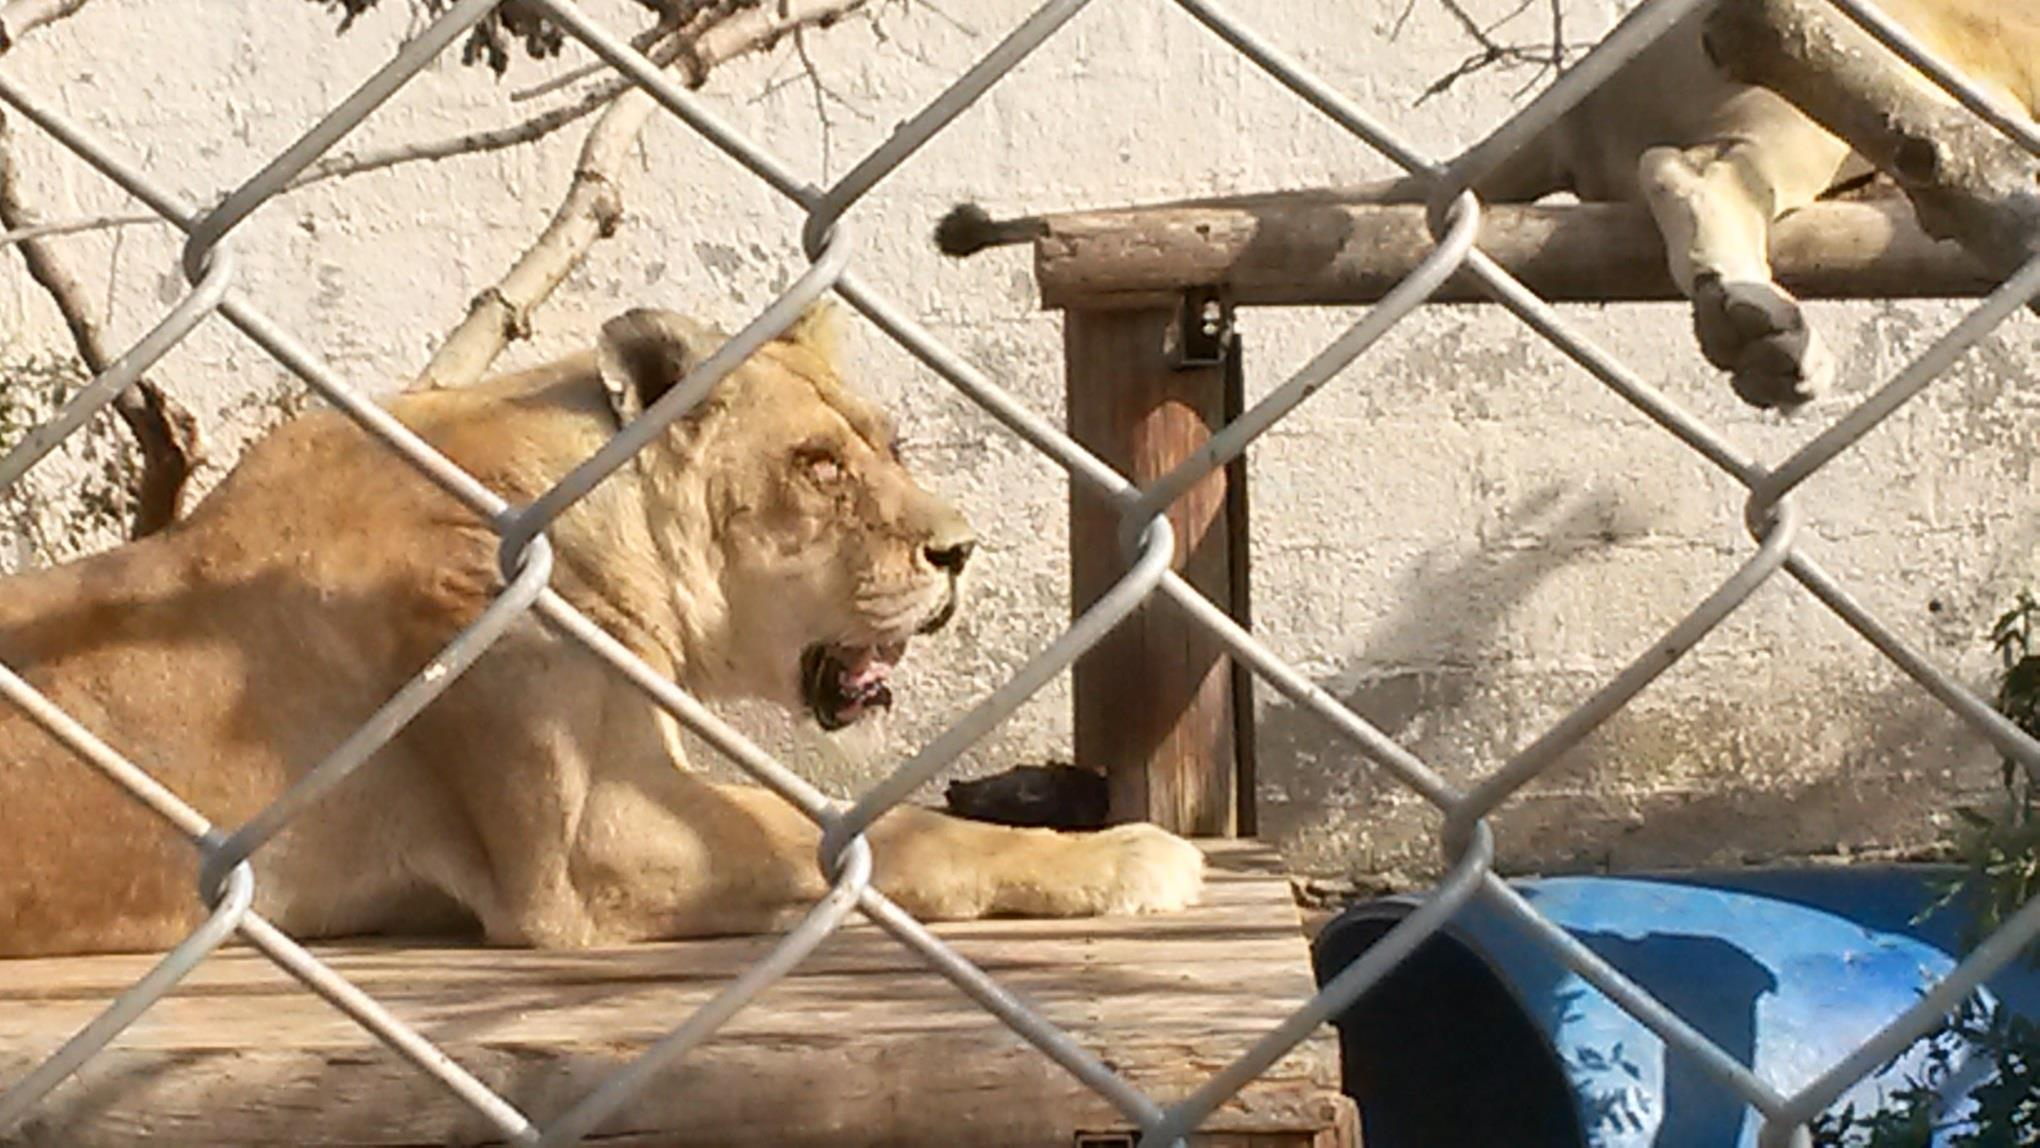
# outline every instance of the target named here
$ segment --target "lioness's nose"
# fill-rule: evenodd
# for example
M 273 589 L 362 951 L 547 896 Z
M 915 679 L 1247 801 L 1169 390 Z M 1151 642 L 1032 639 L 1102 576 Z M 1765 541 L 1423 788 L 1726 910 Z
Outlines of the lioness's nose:
M 968 521 L 960 512 L 945 501 L 923 493 L 918 507 L 919 521 L 915 524 L 921 533 L 923 558 L 932 568 L 946 572 L 952 576 L 960 575 L 975 550 L 978 540 Z
M 977 544 L 974 538 L 966 536 L 959 539 L 950 539 L 932 543 L 925 548 L 925 556 L 930 565 L 954 575 L 961 573 Z

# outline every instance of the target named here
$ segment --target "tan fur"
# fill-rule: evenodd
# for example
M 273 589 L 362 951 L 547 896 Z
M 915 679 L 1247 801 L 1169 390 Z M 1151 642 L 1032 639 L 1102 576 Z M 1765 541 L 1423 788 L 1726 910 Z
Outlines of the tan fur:
M 1664 235 L 1672 277 L 1695 304 L 1695 321 L 1703 351 L 1712 363 L 1732 373 L 1737 392 L 1755 405 L 1791 407 L 1822 393 L 1831 383 L 1835 363 L 1793 298 L 1774 282 L 1768 258 L 1769 228 L 1781 216 L 1810 203 L 1841 181 L 1869 170 L 1851 150 L 1774 92 L 1727 81 L 1707 57 L 1702 31 L 1709 10 L 1704 6 L 1618 72 L 1478 189 L 1490 202 L 1527 201 L 1568 189 L 1589 200 L 1641 201 L 1649 206 Z M 1885 12 L 2010 109 L 2040 117 L 2040 0 L 1879 0 Z M 1919 76 L 1920 85 L 1944 100 L 1946 95 Z
M 268 435 L 188 520 L 161 534 L 69 565 L 0 581 L 0 659 L 225 829 L 241 824 L 333 748 L 483 608 L 499 585 L 495 536 L 475 517 L 340 415 L 315 412 Z M 493 943 L 573 946 L 774 928 L 823 892 L 811 824 L 766 790 L 714 784 L 685 771 L 671 721 L 602 661 L 528 616 L 384 750 L 256 856 L 257 909 L 298 937 L 479 928 Z M 707 699 L 754 696 L 800 706 L 799 654 L 809 643 L 901 638 L 947 614 L 957 586 L 928 554 L 970 540 L 960 515 L 912 482 L 892 450 L 886 419 L 837 380 L 825 323 L 812 322 L 755 356 L 701 405 L 555 524 L 555 588 L 658 670 Z M 156 949 L 176 942 L 199 918 L 196 850 L 18 711 L 0 706 L 0 956 Z M 1195 900 L 1202 860 L 1189 844 L 1145 824 L 1085 836 L 987 826 L 906 808 L 874 829 L 879 886 L 923 918 L 1169 910 Z M 389 404 L 398 418 L 514 504 L 541 493 L 706 353 L 715 336 L 664 312 L 633 312 L 608 324 L 598 350 L 471 388 L 407 395 Z

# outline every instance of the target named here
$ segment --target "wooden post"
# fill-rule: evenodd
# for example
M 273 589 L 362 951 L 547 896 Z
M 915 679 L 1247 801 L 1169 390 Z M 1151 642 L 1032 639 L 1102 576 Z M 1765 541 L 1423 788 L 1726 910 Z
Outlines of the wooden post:
M 1236 751 L 1233 674 L 1222 647 L 1166 603 L 1151 600 L 1075 666 L 1075 745 L 1077 762 L 1108 773 L 1113 821 L 1144 819 L 1180 833 L 1205 837 L 1236 834 Z M 1068 426 L 1076 440 L 1142 485 L 1167 472 L 1206 441 L 1225 416 L 1225 369 L 1221 363 L 1178 365 L 1169 351 L 1178 314 L 1172 308 L 1110 311 L 1071 310 L 1064 314 Z M 1221 470 L 1192 488 L 1168 510 L 1177 541 L 1175 569 L 1221 607 L 1230 608 L 1245 547 L 1231 536 L 1227 506 L 1228 475 Z M 1128 568 L 1117 541 L 1118 514 L 1096 497 L 1077 490 L 1071 500 L 1072 608 L 1081 612 Z

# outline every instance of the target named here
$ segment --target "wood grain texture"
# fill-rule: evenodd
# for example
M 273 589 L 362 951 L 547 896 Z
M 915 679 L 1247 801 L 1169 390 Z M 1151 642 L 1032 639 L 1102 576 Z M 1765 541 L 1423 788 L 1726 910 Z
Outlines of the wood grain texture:
M 1119 1128 L 1117 1114 L 873 926 L 850 927 L 606 1125 L 590 1143 L 665 1146 L 1068 1145 L 1078 1131 Z M 488 1130 L 457 1101 L 249 949 L 237 946 L 214 956 L 0 1144 L 46 1146 L 430 1145 L 487 1142 Z M 1266 849 L 1217 841 L 1208 903 L 1188 913 L 1150 918 L 981 922 L 938 927 L 937 932 L 1157 1098 L 1182 1096 L 1301 1003 L 1313 989 L 1309 961 L 1286 880 Z M 715 992 L 772 943 L 769 938 L 736 938 L 580 953 L 366 944 L 317 947 L 320 955 L 530 1115 L 557 1114 Z M 18 1078 L 149 967 L 150 957 L 0 961 L 0 1082 Z M 1337 1048 L 1326 1031 L 1299 1048 L 1218 1115 L 1199 1148 L 1293 1145 L 1350 1146 L 1352 1107 L 1338 1092 Z
M 1050 215 L 1036 247 L 1036 272 L 1044 307 L 1055 309 L 1168 307 L 1184 289 L 1220 286 L 1240 305 L 1326 305 L 1376 302 L 1434 248 L 1421 205 L 1342 202 L 1301 194 L 1291 200 L 1273 196 L 1248 207 L 1156 207 Z M 1960 246 L 1922 233 L 1903 199 L 1819 203 L 1782 218 L 1773 233 L 1772 258 L 1781 284 L 1802 298 L 1904 298 L 1970 296 L 1988 292 L 1997 281 Z M 1484 212 L 1478 247 L 1550 302 L 1681 300 L 1666 268 L 1661 237 L 1644 209 L 1629 205 L 1489 206 Z M 1449 281 L 1435 298 L 1442 302 L 1481 301 L 1486 295 L 1463 273 Z
M 1149 601 L 1078 662 L 1074 670 L 1076 762 L 1108 774 L 1114 820 L 1148 820 L 1181 834 L 1228 837 L 1236 832 L 1235 750 L 1230 663 L 1220 643 L 1164 602 Z M 1172 367 L 1166 347 L 1174 311 L 1072 311 L 1065 316 L 1067 423 L 1076 440 L 1139 485 L 1160 477 L 1205 443 L 1224 417 L 1225 383 L 1221 366 Z M 1174 568 L 1222 608 L 1230 604 L 1232 548 L 1226 513 L 1228 475 L 1220 470 L 1193 486 L 1168 511 L 1177 546 Z M 1089 608 L 1129 567 L 1118 544 L 1119 513 L 1101 500 L 1073 487 L 1070 509 L 1073 613 Z

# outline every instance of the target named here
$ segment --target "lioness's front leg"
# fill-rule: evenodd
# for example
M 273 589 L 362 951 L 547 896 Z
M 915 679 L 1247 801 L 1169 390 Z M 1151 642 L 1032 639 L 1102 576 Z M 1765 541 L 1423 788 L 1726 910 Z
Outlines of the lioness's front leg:
M 518 906 L 517 922 L 496 939 L 554 947 L 783 930 L 828 889 L 818 854 L 822 834 L 815 824 L 779 796 L 758 786 L 718 784 L 675 770 L 670 762 L 628 784 L 598 783 L 589 793 L 568 866 L 573 892 L 566 903 L 551 894 Z M 1194 846 L 1149 824 L 1132 824 L 1085 835 L 968 822 L 915 806 L 886 813 L 871 830 L 875 886 L 922 920 L 957 920 L 1000 914 L 1061 917 L 1172 911 L 1195 903 L 1202 886 L 1203 856 Z
M 1203 857 L 1193 844 L 1150 824 L 1134 823 L 1088 834 L 992 825 L 959 819 L 910 805 L 890 811 L 871 829 L 877 887 L 917 917 L 932 920 L 968 919 L 1001 914 L 1060 917 L 1176 911 L 1195 903 L 1202 889 Z M 807 819 L 775 795 L 752 786 L 717 786 L 718 796 L 743 809 L 764 832 L 757 840 L 780 850 L 792 847 L 796 855 L 775 857 L 774 869 L 790 865 L 812 875 L 805 894 L 819 897 L 824 885 L 814 856 L 821 835 Z
M 878 887 L 915 915 L 929 919 L 961 919 L 997 914 L 1058 917 L 1178 911 L 1195 903 L 1202 891 L 1203 855 L 1187 841 L 1147 823 L 1131 823 L 1088 834 L 999 826 L 963 820 L 918 807 L 902 807 L 880 820 L 873 833 Z

